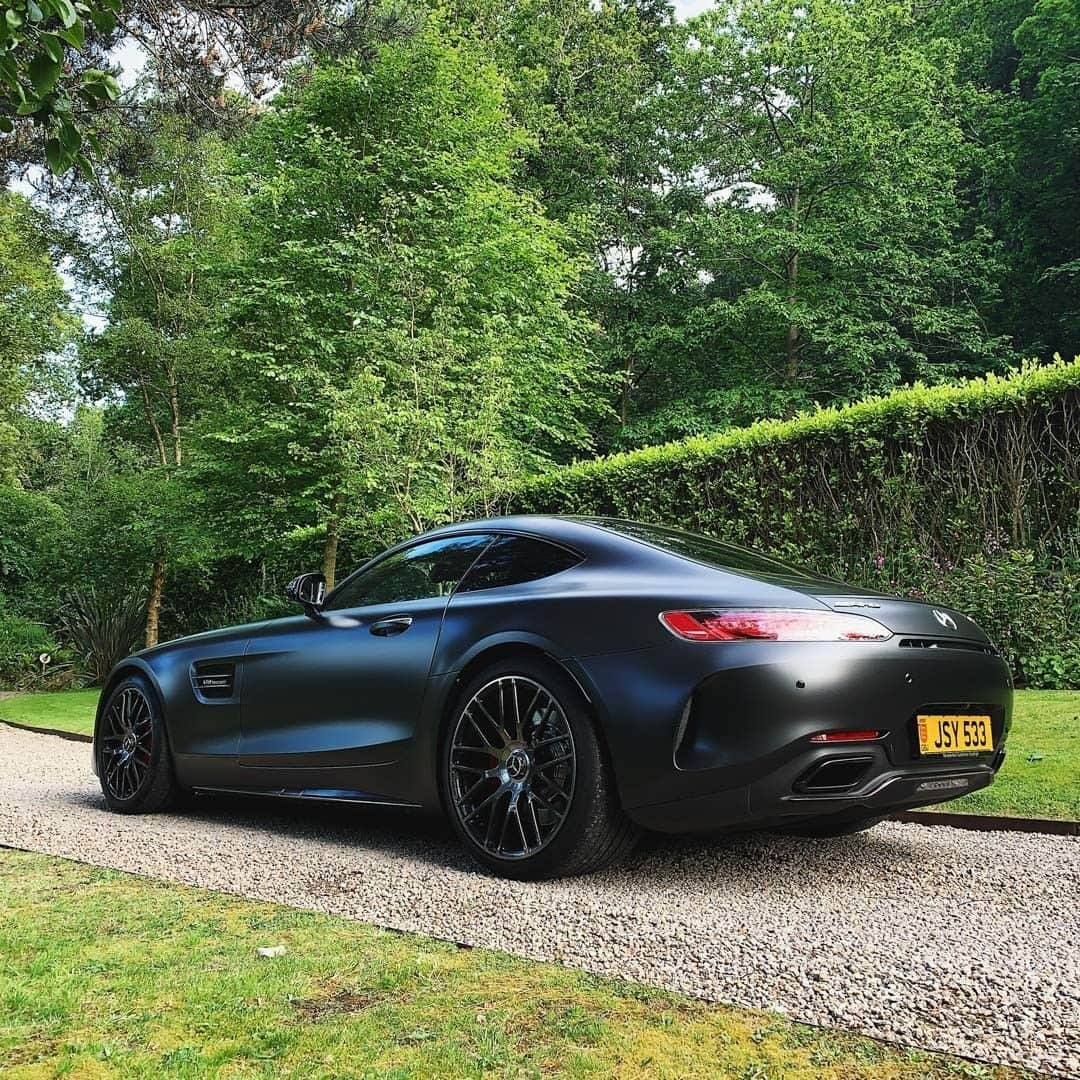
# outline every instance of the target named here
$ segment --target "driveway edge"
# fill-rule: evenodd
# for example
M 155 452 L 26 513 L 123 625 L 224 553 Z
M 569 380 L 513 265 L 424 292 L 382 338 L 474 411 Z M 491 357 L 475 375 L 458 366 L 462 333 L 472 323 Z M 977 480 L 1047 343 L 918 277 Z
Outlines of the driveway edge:
M 38 734 L 54 736 L 71 741 L 89 743 L 93 741 L 92 736 L 86 734 L 28 725 L 0 719 L 0 724 L 19 731 L 26 731 Z
M 905 811 L 892 815 L 891 820 L 933 826 L 943 826 L 980 831 L 1000 831 L 1065 836 L 1080 836 L 1080 822 L 1065 820 L 1011 817 L 943 812 Z

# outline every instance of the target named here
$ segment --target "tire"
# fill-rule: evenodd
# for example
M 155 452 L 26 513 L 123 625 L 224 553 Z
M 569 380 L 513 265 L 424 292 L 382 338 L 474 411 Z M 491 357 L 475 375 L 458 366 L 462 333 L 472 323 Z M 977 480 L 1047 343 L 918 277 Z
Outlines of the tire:
M 611 864 L 630 853 L 639 831 L 621 809 L 611 767 L 584 697 L 571 679 L 558 667 L 537 657 L 503 659 L 480 672 L 458 693 L 441 741 L 439 768 L 441 796 L 455 830 L 474 860 L 498 875 L 519 880 L 536 880 L 590 873 Z
M 812 838 L 831 838 L 852 835 L 869 830 L 885 819 L 886 815 L 874 815 L 836 821 L 825 820 L 819 821 L 810 821 L 776 830 L 784 834 Z
M 180 790 L 176 782 L 159 699 L 145 677 L 132 673 L 114 687 L 102 712 L 101 727 L 94 747 L 100 782 L 108 809 L 122 813 L 152 813 L 167 809 L 178 801 Z

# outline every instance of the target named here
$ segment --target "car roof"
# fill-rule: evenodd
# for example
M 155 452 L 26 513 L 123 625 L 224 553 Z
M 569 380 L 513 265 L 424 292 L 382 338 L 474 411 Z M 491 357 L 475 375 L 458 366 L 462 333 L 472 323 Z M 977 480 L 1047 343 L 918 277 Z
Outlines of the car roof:
M 622 547 L 634 541 L 605 529 L 598 523 L 605 519 L 595 518 L 588 521 L 570 516 L 531 514 L 520 514 L 463 521 L 435 528 L 405 542 L 410 545 L 418 541 L 465 533 L 486 531 L 516 533 L 536 536 L 571 545 L 583 545 L 589 547 Z

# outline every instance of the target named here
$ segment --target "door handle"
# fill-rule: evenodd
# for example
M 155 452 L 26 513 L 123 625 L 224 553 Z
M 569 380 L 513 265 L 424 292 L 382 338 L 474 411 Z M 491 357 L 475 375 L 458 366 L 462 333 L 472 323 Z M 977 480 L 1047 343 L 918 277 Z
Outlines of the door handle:
M 377 636 L 393 636 L 405 632 L 412 624 L 413 620 L 411 616 L 394 616 L 378 620 L 370 626 L 370 633 Z

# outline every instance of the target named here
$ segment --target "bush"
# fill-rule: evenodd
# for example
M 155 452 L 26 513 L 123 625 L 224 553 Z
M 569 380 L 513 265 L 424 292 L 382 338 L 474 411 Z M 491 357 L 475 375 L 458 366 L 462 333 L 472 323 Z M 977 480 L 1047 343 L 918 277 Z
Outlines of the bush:
M 145 621 L 145 597 L 141 590 L 102 592 L 89 589 L 72 595 L 69 608 L 63 620 L 65 634 L 72 643 L 81 666 L 93 684 L 102 684 L 115 665 L 129 654 L 137 641 Z
M 603 514 L 682 526 L 748 546 L 859 584 L 950 603 L 980 619 L 1010 659 L 1019 678 L 1041 686 L 1080 685 L 1077 656 L 1080 523 L 1080 362 L 1079 358 L 955 385 L 917 386 L 859 403 L 578 464 L 548 473 L 511 492 L 504 502 L 508 512 Z
M 41 679 L 41 667 L 37 658 L 42 654 L 49 654 L 55 661 L 59 655 L 57 644 L 48 630 L 41 625 L 23 617 L 0 611 L 0 689 L 10 690 L 27 689 Z

